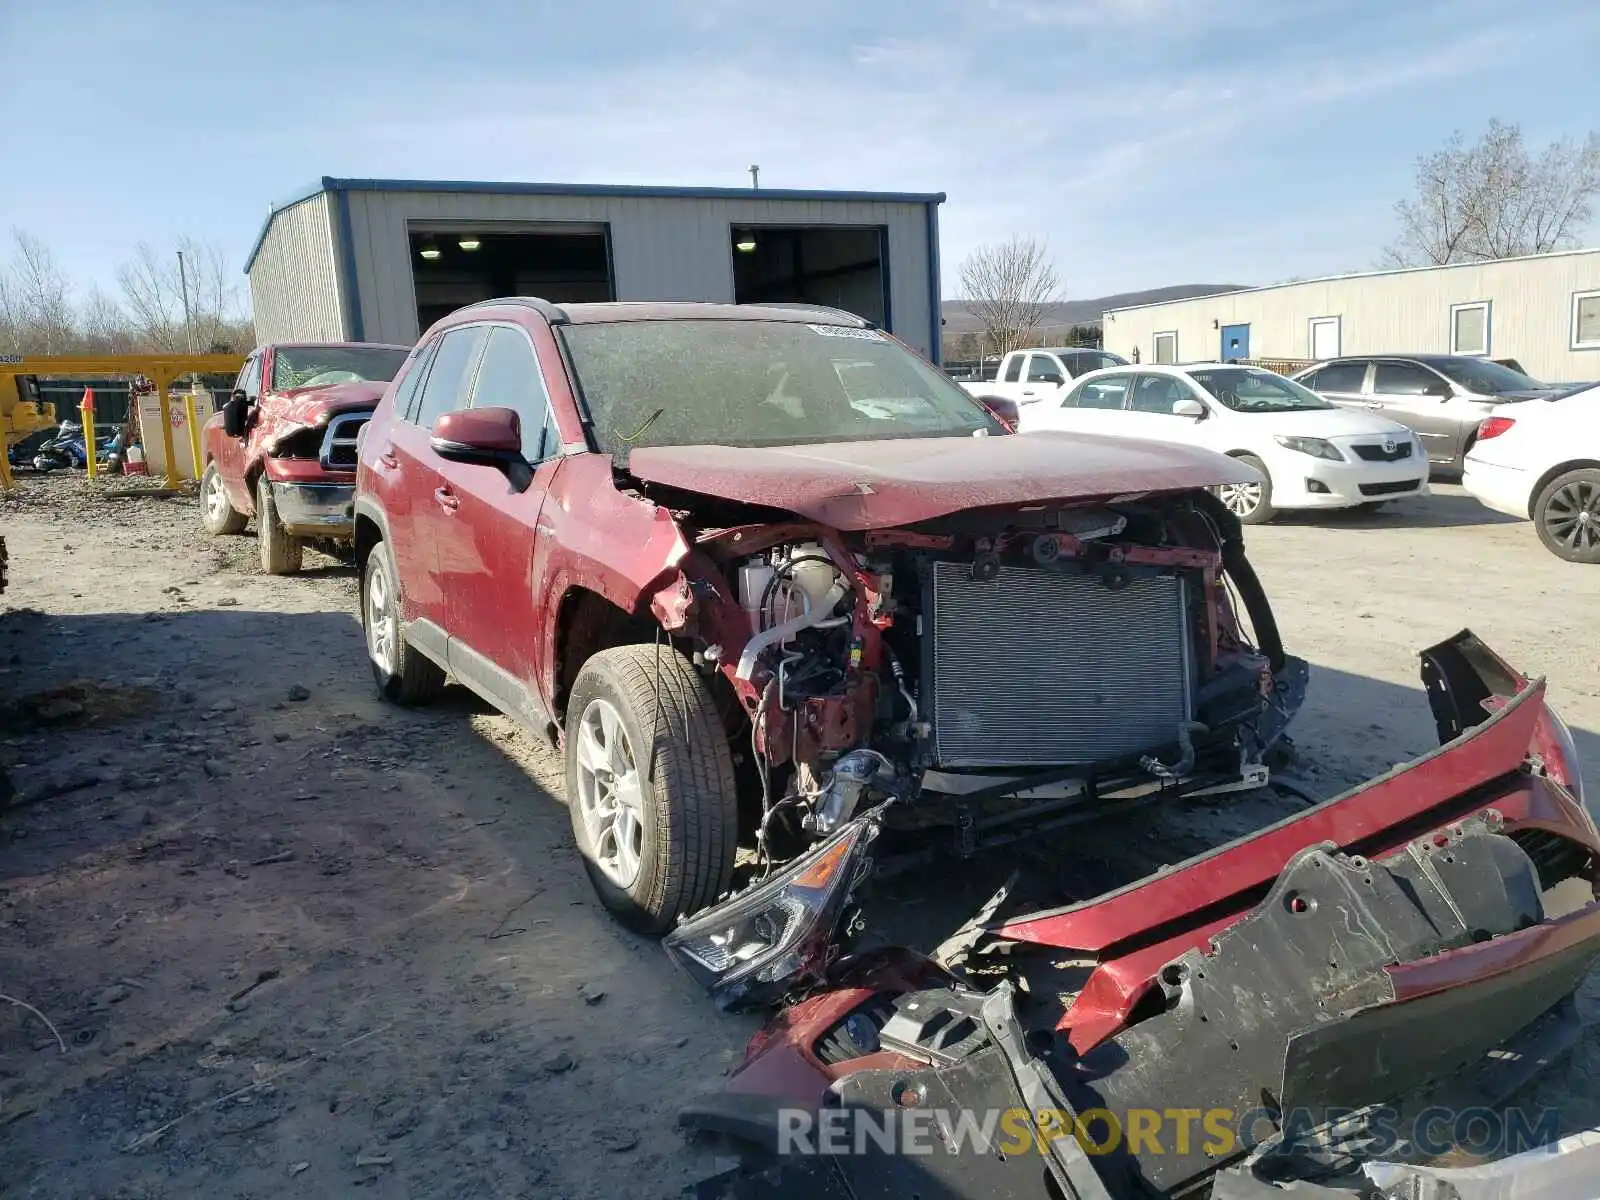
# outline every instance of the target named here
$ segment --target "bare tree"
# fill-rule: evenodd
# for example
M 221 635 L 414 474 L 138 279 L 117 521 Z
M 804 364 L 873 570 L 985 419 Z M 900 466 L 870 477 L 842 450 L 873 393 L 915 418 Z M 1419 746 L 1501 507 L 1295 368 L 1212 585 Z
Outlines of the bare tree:
M 78 349 L 91 354 L 117 354 L 137 352 L 140 346 L 125 313 L 113 298 L 95 285 L 79 309 L 75 341 Z
M 47 246 L 38 238 L 22 230 L 12 228 L 12 255 L 0 268 L 0 338 L 12 353 L 58 354 L 68 350 L 74 335 L 74 315 L 71 302 L 71 285 Z
M 1383 255 L 1386 265 L 1409 266 L 1492 260 L 1577 246 L 1579 234 L 1593 215 L 1593 201 L 1600 192 L 1600 133 L 1592 133 L 1582 141 L 1569 138 L 1552 143 L 1535 155 L 1527 149 L 1518 126 L 1492 121 L 1480 139 L 1469 145 L 1458 131 L 1442 149 L 1418 158 L 1415 196 L 1395 204 L 1400 233 Z
M 980 247 L 967 256 L 958 269 L 963 298 L 973 316 L 982 323 L 989 348 L 1001 355 L 1029 342 L 1043 317 L 1046 305 L 1058 298 L 1062 287 L 1044 242 L 1031 237 L 1014 236 L 1003 243 Z
M 137 337 L 154 350 L 207 352 L 216 345 L 235 350 L 248 329 L 239 302 L 239 292 L 224 256 L 216 247 L 186 237 L 179 239 L 172 252 L 157 252 L 149 243 L 139 243 L 133 259 L 119 267 L 117 277 Z M 181 276 L 177 256 L 181 251 L 184 263 Z M 186 324 L 184 296 L 187 287 L 188 313 Z

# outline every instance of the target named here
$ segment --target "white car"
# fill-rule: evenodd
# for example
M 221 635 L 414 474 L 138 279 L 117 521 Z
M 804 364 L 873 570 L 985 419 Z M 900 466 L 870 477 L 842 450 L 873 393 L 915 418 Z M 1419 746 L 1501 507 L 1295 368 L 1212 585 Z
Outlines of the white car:
M 1589 564 L 1600 563 L 1600 386 L 1593 386 L 1554 400 L 1531 400 L 1505 405 L 1480 425 L 1476 442 L 1466 457 L 1463 484 L 1467 490 L 1488 508 L 1523 519 L 1532 519 L 1545 546 L 1564 560 Z
M 1338 408 L 1292 380 L 1258 368 L 1217 364 L 1183 366 L 1133 366 L 1100 370 L 1081 377 L 1059 403 L 1033 404 L 1020 411 L 1020 431 L 1074 430 L 1201 445 L 1240 459 L 1259 471 L 1263 482 L 1222 488 L 1219 495 L 1245 524 L 1265 523 L 1279 510 L 1375 507 L 1394 497 L 1428 495 L 1428 458 L 1410 429 L 1371 413 Z

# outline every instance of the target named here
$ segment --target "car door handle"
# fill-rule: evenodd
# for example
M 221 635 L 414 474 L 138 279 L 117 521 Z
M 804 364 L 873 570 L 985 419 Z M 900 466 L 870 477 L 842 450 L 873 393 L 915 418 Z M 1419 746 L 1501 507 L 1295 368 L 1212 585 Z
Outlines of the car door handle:
M 435 499 L 443 510 L 453 513 L 459 509 L 460 499 L 447 487 L 442 487 L 434 490 Z
M 1025 396 L 1033 396 L 1037 393 L 1032 389 L 1023 389 L 1021 394 Z

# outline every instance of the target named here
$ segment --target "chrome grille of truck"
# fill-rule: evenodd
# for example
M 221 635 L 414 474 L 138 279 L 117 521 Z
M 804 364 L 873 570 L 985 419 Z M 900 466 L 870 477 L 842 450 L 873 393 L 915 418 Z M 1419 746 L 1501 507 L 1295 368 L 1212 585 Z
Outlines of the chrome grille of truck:
M 1182 579 L 1172 576 L 1135 579 L 1119 590 L 1110 590 L 1094 575 L 1005 567 L 991 582 L 974 581 L 968 564 L 942 562 L 934 565 L 931 592 L 933 722 L 937 762 L 944 767 L 1054 766 L 1086 763 L 1172 744 L 1192 711 L 1192 652 Z
M 357 412 L 334 415 L 329 421 L 319 456 L 323 469 L 351 471 L 356 470 L 358 437 L 361 429 L 371 417 L 371 412 Z

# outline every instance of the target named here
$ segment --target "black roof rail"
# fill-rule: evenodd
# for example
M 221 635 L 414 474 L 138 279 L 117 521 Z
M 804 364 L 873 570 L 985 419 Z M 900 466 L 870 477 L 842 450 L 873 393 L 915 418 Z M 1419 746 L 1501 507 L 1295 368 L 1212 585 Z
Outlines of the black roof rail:
M 568 317 L 564 309 L 557 305 L 538 297 L 522 296 L 509 296 L 483 300 L 464 306 L 462 310 L 480 307 L 514 305 L 530 308 L 538 312 L 551 324 L 564 324 L 568 322 Z
M 875 323 L 857 314 L 834 307 L 804 302 L 788 302 L 780 301 L 764 302 L 752 302 L 751 307 L 782 308 L 816 312 L 843 319 L 839 323 L 859 328 L 876 328 Z

